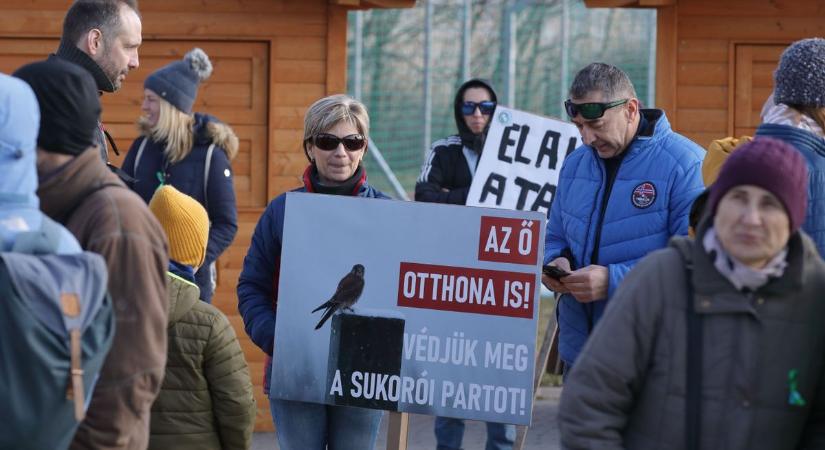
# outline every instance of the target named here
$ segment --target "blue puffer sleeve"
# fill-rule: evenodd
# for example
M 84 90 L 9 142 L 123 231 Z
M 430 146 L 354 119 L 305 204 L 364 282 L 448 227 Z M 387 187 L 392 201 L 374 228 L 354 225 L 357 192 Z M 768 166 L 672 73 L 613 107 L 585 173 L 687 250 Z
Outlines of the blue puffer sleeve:
M 612 298 L 617 289 L 627 274 L 636 264 L 637 260 L 631 262 L 625 263 L 608 264 L 607 266 L 609 274 L 608 294 L 607 299 Z
M 232 172 L 229 160 L 224 150 L 218 147 L 213 151 L 207 188 L 207 211 L 211 224 L 206 252 L 205 265 L 215 261 L 231 243 L 237 232 L 237 211 Z
M 702 178 L 701 169 L 704 153 L 700 153 L 699 158 L 690 164 L 685 171 L 681 170 L 674 171 L 675 178 L 672 186 L 668 218 L 669 232 L 671 236 L 688 234 L 689 215 L 692 205 L 696 198 L 704 189 L 704 184 Z
M 548 216 L 548 221 L 546 226 L 545 241 L 544 263 L 545 265 L 561 255 L 565 248 L 569 248 L 564 232 L 562 220 L 562 207 L 560 199 L 564 198 L 561 194 L 564 189 L 564 179 L 560 177 L 556 192 Z M 571 267 L 575 262 L 571 261 Z
M 271 357 L 273 351 L 276 314 L 275 310 L 277 281 L 279 272 L 283 227 L 283 219 L 285 196 L 280 196 L 269 204 L 256 226 L 243 266 L 238 282 L 237 289 L 239 311 L 243 319 L 246 332 L 253 342 Z

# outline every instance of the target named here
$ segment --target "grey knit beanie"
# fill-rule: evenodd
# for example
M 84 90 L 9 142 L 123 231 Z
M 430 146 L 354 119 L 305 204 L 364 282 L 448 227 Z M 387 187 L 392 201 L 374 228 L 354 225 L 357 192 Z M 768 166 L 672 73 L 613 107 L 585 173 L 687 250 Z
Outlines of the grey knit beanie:
M 149 75 L 144 82 L 144 88 L 149 89 L 184 113 L 191 114 L 193 104 L 195 100 L 199 83 L 205 81 L 212 74 L 212 65 L 206 53 L 199 48 L 194 48 L 180 61 L 176 61 L 161 68 Z
M 775 86 L 774 97 L 776 103 L 795 105 L 821 107 L 825 106 L 825 39 L 819 38 L 810 38 L 795 42 L 783 51 L 778 67 L 774 73 L 774 82 Z

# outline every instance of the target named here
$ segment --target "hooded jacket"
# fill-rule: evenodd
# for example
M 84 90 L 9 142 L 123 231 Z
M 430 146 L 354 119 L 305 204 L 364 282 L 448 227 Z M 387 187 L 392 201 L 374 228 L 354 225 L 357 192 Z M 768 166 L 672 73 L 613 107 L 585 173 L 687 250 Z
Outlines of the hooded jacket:
M 781 450 L 825 448 L 825 331 L 820 322 L 825 313 L 825 263 L 819 258 L 813 242 L 801 231 L 792 235 L 788 243 L 787 265 L 782 276 L 748 294 L 738 290 L 719 272 L 700 242 L 708 227 L 705 220 L 695 241 L 679 237 L 672 239 L 670 247 L 650 254 L 629 274 L 617 292 L 566 381 L 559 409 L 559 422 L 562 445 L 564 449 L 685 449 L 687 353 L 687 304 L 701 317 L 703 331 L 700 416 L 701 425 L 700 448 L 704 450 Z M 688 299 L 687 282 L 693 284 L 694 298 Z M 805 403 L 790 400 L 795 391 Z M 690 273 L 686 269 L 686 260 L 693 264 Z
M 482 133 L 474 134 L 466 124 L 462 109 L 464 93 L 468 88 L 477 87 L 486 88 L 490 93 L 492 101 L 497 102 L 496 92 L 487 81 L 480 79 L 472 79 L 465 82 L 458 90 L 453 102 L 455 122 L 459 133 L 433 143 L 415 187 L 415 201 L 457 204 L 465 204 L 477 165 L 484 146 L 489 123 Z
M 609 274 L 607 298 L 582 304 L 568 294 L 561 295 L 557 309 L 559 328 L 559 352 L 562 360 L 571 366 L 600 317 L 608 301 L 631 268 L 649 252 L 665 247 L 671 235 L 687 235 L 689 213 L 694 200 L 703 190 L 700 170 L 704 151 L 693 142 L 673 132 L 663 110 L 640 110 L 648 124 L 633 140 L 625 151 L 612 186 L 607 194 L 605 163 L 591 146 L 583 145 L 567 156 L 561 169 L 556 196 L 549 213 L 545 244 L 545 264 L 562 255 L 568 256 L 574 269 L 594 264 L 607 267 Z M 592 261 L 598 235 L 598 261 Z
M 137 138 L 132 144 L 122 166 L 124 172 L 135 179 L 132 189 L 148 204 L 160 184 L 172 185 L 181 192 L 194 198 L 203 205 L 209 215 L 210 227 L 205 259 L 202 267 L 207 267 L 215 261 L 231 243 L 237 232 L 237 208 L 230 162 L 238 152 L 238 138 L 230 127 L 210 115 L 195 113 L 193 128 L 194 139 L 191 152 L 179 162 L 168 165 L 164 156 L 165 142 L 156 142 L 150 138 L 148 130 L 144 129 L 141 137 Z M 208 270 L 201 270 L 196 273 L 196 280 L 201 290 L 203 301 L 211 301 L 212 292 Z M 215 146 L 209 164 L 208 186 L 204 189 L 207 149 L 213 142 Z M 144 139 L 148 139 L 145 146 L 135 169 L 138 150 Z
M 50 217 L 66 226 L 75 236 L 84 250 L 100 254 L 105 259 L 109 274 L 108 286 L 115 311 L 116 332 L 112 348 L 104 364 L 86 416 L 75 436 L 72 448 L 121 449 L 144 449 L 149 438 L 146 423 L 153 400 L 160 388 L 166 362 L 167 288 L 168 247 L 163 229 L 141 199 L 127 188 L 107 167 L 95 151 L 86 151 L 70 160 L 55 173 L 46 175 L 37 191 L 41 201 L 41 209 Z
M 168 277 L 169 309 L 169 321 L 168 330 L 169 342 L 166 372 L 162 388 L 152 407 L 149 449 L 212 450 L 250 448 L 256 410 L 249 370 L 239 343 L 227 318 L 213 306 L 199 300 L 199 290 L 196 285 L 170 273 Z
M 27 83 L 19 79 L 0 73 L 0 174 L 0 251 L 10 250 L 18 233 L 39 230 L 44 221 L 52 221 L 39 210 L 40 201 L 36 194 L 38 183 L 36 168 L 36 148 L 40 119 L 38 103 L 35 95 Z M 71 233 L 62 226 L 54 224 L 60 231 L 60 240 L 57 247 L 57 253 L 70 254 L 81 252 L 80 245 Z

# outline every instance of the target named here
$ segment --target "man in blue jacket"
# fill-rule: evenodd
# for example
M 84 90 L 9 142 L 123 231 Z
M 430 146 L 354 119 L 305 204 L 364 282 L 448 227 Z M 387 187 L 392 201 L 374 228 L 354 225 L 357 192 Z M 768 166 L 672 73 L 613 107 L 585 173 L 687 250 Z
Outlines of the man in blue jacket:
M 550 211 L 545 242 L 545 263 L 567 271 L 569 275 L 554 279 L 543 275 L 544 284 L 558 295 L 559 352 L 566 371 L 571 367 L 620 282 L 635 264 L 650 251 L 665 247 L 671 236 L 687 234 L 689 211 L 695 197 L 702 191 L 701 164 L 705 152 L 694 143 L 672 130 L 663 110 L 642 108 L 629 78 L 620 68 L 602 63 L 593 63 L 580 70 L 573 81 L 565 110 L 582 135 L 583 144 L 567 157 L 561 170 L 556 196 Z

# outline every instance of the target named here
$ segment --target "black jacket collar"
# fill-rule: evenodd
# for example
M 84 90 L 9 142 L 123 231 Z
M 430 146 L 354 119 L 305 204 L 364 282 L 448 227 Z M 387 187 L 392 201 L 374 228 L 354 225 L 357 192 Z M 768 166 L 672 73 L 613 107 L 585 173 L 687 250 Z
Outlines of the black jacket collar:
M 88 55 L 74 45 L 62 40 L 56 54 L 50 57 L 56 56 L 64 59 L 81 66 L 91 73 L 95 81 L 99 91 L 108 92 L 115 92 L 115 87 L 111 80 L 106 75 L 97 63 Z

